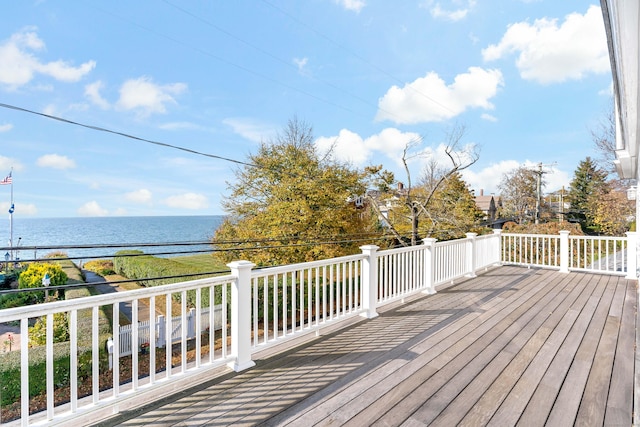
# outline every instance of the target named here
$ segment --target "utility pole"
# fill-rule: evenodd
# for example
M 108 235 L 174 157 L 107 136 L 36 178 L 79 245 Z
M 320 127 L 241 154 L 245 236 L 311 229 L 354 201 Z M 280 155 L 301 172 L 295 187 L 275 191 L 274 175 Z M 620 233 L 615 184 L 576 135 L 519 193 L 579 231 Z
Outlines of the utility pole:
M 549 172 L 544 171 L 542 167 L 549 167 L 553 166 L 557 163 L 548 164 L 544 165 L 540 162 L 538 165 L 538 169 L 533 171 L 537 175 L 536 190 L 536 197 L 535 220 L 535 224 L 539 223 L 541 203 L 542 193 L 542 175 Z
M 560 194 L 559 214 L 559 222 L 562 223 L 563 223 L 564 215 L 564 187 L 563 185 Z

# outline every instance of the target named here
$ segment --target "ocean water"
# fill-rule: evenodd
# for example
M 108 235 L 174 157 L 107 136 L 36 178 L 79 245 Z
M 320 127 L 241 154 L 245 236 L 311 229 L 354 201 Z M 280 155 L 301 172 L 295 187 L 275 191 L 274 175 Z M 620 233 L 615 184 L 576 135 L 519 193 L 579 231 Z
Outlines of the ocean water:
M 14 215 L 13 222 L 13 237 L 14 257 L 23 260 L 36 259 L 56 250 L 52 247 L 66 246 L 59 249 L 72 258 L 87 259 L 112 255 L 119 250 L 130 249 L 138 249 L 150 254 L 165 252 L 207 250 L 211 248 L 207 243 L 223 220 L 224 216 L 160 216 L 138 217 L 89 217 L 67 218 L 21 218 Z M 10 223 L 8 218 L 0 221 L 0 260 L 9 251 Z M 198 245 L 166 245 L 179 242 L 201 243 Z M 108 248 L 104 245 L 122 245 L 127 247 L 117 248 Z M 160 247 L 145 246 L 148 244 L 164 244 Z M 181 254 L 166 254 L 161 256 L 178 256 Z

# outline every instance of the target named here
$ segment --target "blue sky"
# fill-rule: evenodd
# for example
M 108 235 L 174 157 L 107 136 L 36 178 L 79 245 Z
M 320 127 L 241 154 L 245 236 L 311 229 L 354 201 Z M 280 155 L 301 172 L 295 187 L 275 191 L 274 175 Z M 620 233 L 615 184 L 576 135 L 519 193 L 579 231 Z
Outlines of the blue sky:
M 476 144 L 480 149 L 480 160 L 463 174 L 471 189 L 494 193 L 504 173 L 520 165 L 546 164 L 546 193 L 568 185 L 578 163 L 588 156 L 597 157 L 590 134 L 605 116 L 611 104 L 611 75 L 599 1 L 565 0 L 405 0 L 399 1 L 343 0 L 129 1 L 66 2 L 42 0 L 4 3 L 0 21 L 0 103 L 58 117 L 204 153 L 244 161 L 261 140 L 271 139 L 294 115 L 312 125 L 320 150 L 335 142 L 334 155 L 359 167 L 380 163 L 406 181 L 400 158 L 407 141 L 423 138 L 410 165 L 414 182 L 431 155 L 444 164 L 442 145 L 452 126 L 465 126 L 464 144 Z M 233 177 L 234 163 L 97 131 L 2 106 L 0 116 L 0 179 L 13 170 L 15 218 L 134 215 L 222 215 L 220 201 Z M 8 212 L 10 186 L 0 186 L 0 212 Z

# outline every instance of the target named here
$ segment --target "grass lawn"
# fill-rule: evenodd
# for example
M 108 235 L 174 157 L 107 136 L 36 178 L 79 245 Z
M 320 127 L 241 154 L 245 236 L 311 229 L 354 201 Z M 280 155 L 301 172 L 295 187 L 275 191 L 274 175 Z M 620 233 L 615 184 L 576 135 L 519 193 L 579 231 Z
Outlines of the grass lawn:
M 199 254 L 195 255 L 172 257 L 171 260 L 192 267 L 198 271 L 204 271 L 219 272 L 222 274 L 226 274 L 229 270 L 225 263 L 218 260 L 210 254 Z

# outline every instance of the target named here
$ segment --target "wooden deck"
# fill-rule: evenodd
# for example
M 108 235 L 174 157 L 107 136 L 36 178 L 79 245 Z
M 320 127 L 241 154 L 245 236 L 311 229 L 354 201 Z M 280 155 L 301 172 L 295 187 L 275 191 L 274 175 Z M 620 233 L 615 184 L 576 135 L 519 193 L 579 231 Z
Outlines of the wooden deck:
M 443 426 L 466 425 L 632 426 L 635 354 L 637 283 L 620 277 L 578 273 L 563 274 L 550 270 L 502 267 L 445 288 L 431 296 L 419 296 L 380 310 L 378 319 L 358 321 L 341 330 L 329 332 L 275 354 L 273 350 L 256 358 L 256 367 L 240 373 L 225 372 L 200 385 L 142 409 L 122 414 L 102 425 L 286 425 L 308 427 L 312 425 L 426 425 Z

